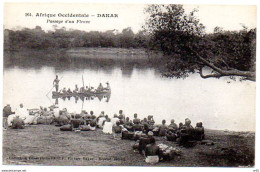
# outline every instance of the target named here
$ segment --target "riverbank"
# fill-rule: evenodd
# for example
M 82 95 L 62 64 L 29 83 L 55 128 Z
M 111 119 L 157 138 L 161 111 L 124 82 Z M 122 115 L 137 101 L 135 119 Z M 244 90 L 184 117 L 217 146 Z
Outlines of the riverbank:
M 59 130 L 59 127 L 44 125 L 37 125 L 33 126 L 29 126 L 22 130 L 12 130 L 10 129 L 3 131 L 3 164 L 15 164 L 38 165 L 73 165 L 94 166 L 92 165 L 107 166 L 113 165 L 120 166 L 148 166 L 149 164 L 145 163 L 144 159 L 145 158 L 138 153 L 133 151 L 132 146 L 135 141 L 123 140 L 115 140 L 112 135 L 103 134 L 101 130 L 94 131 L 68 132 L 63 132 Z M 255 136 L 254 132 L 232 132 L 216 130 L 205 130 L 206 139 L 213 141 L 214 145 L 205 145 L 197 143 L 193 148 L 186 148 L 177 146 L 176 143 L 167 141 L 161 137 L 155 137 L 157 143 L 163 143 L 167 145 L 180 148 L 181 152 L 181 156 L 176 156 L 174 160 L 170 161 L 160 162 L 154 166 L 177 166 L 193 167 L 197 166 L 202 167 L 234 167 L 245 166 L 250 167 L 254 166 L 255 152 Z
M 144 49 L 122 48 L 97 48 L 92 47 L 88 48 L 83 48 L 61 49 L 49 49 L 43 50 L 25 49 L 21 49 L 13 51 L 4 51 L 4 68 L 18 67 L 25 68 L 35 68 L 37 69 L 46 66 L 53 66 L 56 68 L 60 68 L 60 66 L 66 66 L 67 69 L 72 67 L 81 68 L 89 67 L 94 68 L 100 67 L 103 68 L 111 68 L 111 66 L 115 66 L 132 69 L 135 65 L 138 68 L 144 68 L 153 67 L 158 68 L 162 66 L 162 55 L 158 52 L 148 52 Z

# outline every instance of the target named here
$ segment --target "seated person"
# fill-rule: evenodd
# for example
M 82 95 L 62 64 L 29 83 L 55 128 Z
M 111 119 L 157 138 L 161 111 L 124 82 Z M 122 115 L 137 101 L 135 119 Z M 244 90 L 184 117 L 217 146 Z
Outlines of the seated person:
M 159 162 L 159 145 L 158 147 L 155 143 L 155 139 L 153 137 L 150 142 L 151 143 L 147 145 L 145 149 L 145 154 L 146 158 L 145 160 L 147 163 L 154 164 Z
M 123 126 L 125 127 L 123 128 L 125 128 L 129 131 L 133 131 L 133 124 L 134 123 L 130 122 L 129 117 L 127 117 L 125 122 Z
M 179 126 L 177 132 L 177 137 L 180 137 L 180 133 L 183 126 L 183 123 L 181 122 L 180 121 Z
M 180 143 L 181 145 L 185 145 L 189 141 L 193 140 L 193 137 L 194 129 L 191 124 L 191 120 L 187 118 L 185 119 L 185 123 L 182 127 L 180 131 Z
M 147 120 L 147 118 L 144 118 L 143 122 L 142 120 L 142 124 L 143 130 L 142 128 L 143 133 L 147 134 L 150 130 L 149 131 L 149 126 Z
M 194 130 L 194 139 L 199 140 L 199 141 L 203 140 L 205 136 L 204 133 L 204 128 L 202 122 L 198 122 L 196 125 L 195 129 Z
M 66 94 L 67 92 L 66 88 L 64 87 L 62 91 L 62 93 Z
M 125 114 L 124 116 L 123 110 L 119 110 L 119 119 L 121 119 L 125 120 Z
M 49 116 L 50 115 L 46 107 L 45 107 L 42 112 L 41 115 L 44 116 Z
M 140 137 L 139 145 L 138 149 L 140 154 L 142 154 L 146 147 L 146 145 L 150 144 L 152 139 L 155 137 L 153 137 L 153 133 L 151 130 L 147 135 L 143 136 Z
M 162 120 L 162 124 L 159 128 L 159 136 L 166 136 L 166 131 L 167 133 L 168 127 L 166 125 L 166 121 L 164 120 Z
M 117 115 L 118 114 L 114 114 L 114 116 L 111 120 L 112 123 L 114 127 L 118 121 L 119 121 L 119 119 Z
M 78 93 L 79 89 L 77 85 L 75 85 L 75 89 L 73 91 L 74 93 Z
M 112 129 L 114 138 L 115 138 L 121 134 L 122 130 L 122 126 L 120 126 L 120 122 L 118 121 L 117 120 L 115 127 L 114 125 Z
M 104 88 L 101 82 L 96 90 L 99 91 L 103 91 Z
M 80 126 L 82 123 L 82 119 L 77 117 L 74 118 L 76 119 L 71 119 L 71 121 L 72 129 L 77 130 L 78 130 Z
M 112 89 L 111 88 L 108 81 L 107 83 L 106 81 L 107 87 L 104 89 L 108 90 Z
M 139 118 L 137 118 L 137 114 L 135 112 L 134 116 L 133 125 L 134 123 L 133 127 L 134 131 L 141 131 L 142 129 L 141 125 L 140 124 L 141 122 Z
M 155 122 L 152 115 L 149 115 L 148 118 L 148 124 L 150 125 L 154 125 Z
M 80 89 L 80 93 L 85 93 L 85 88 L 82 86 Z
M 177 123 L 176 125 L 174 118 L 173 120 L 172 118 L 171 123 L 168 127 L 168 131 L 169 130 L 173 132 L 176 132 L 178 128 Z
M 168 130 L 166 134 L 166 137 L 168 141 L 176 141 L 177 137 L 177 135 L 176 131 L 170 130 Z
M 99 128 L 103 128 L 104 122 L 106 119 L 106 117 L 104 116 L 100 116 L 97 121 L 97 127 Z
M 112 134 L 113 133 L 112 128 L 113 126 L 110 118 L 109 118 L 105 121 L 103 129 L 103 133 L 110 134 Z
M 72 93 L 71 89 L 69 88 L 68 87 L 67 93 L 70 94 Z
M 11 127 L 13 129 L 24 129 L 24 125 L 25 125 L 23 120 L 20 118 L 18 117 L 20 116 L 16 116 L 11 123 L 12 124 Z
M 91 120 L 89 126 L 90 126 L 90 130 L 94 131 L 96 129 L 96 125 L 97 125 L 95 118 L 94 120 Z
M 92 119 L 96 119 L 96 116 L 95 116 L 93 111 L 90 111 L 91 120 Z

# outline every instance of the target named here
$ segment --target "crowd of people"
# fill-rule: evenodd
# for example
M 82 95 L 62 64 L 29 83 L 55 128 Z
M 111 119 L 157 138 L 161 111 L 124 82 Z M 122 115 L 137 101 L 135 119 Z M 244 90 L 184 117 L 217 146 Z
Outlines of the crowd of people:
M 106 134 L 111 134 L 114 139 L 120 139 L 135 140 L 136 142 L 133 147 L 146 157 L 146 162 L 151 163 L 155 163 L 162 159 L 171 159 L 171 152 L 176 153 L 169 148 L 165 148 L 164 145 L 157 145 L 154 136 L 163 137 L 168 141 L 173 141 L 183 146 L 191 146 L 194 142 L 204 140 L 204 128 L 202 122 L 198 122 L 194 128 L 191 124 L 191 120 L 186 117 L 184 124 L 182 123 L 176 124 L 174 119 L 172 119 L 170 124 L 166 126 L 166 120 L 162 120 L 161 125 L 155 124 L 152 114 L 141 120 L 136 113 L 134 116 L 133 121 L 123 113 L 123 110 L 119 110 L 119 114 L 114 114 L 111 119 L 103 110 L 99 115 L 95 115 L 93 111 L 88 112 L 84 110 L 80 113 L 69 113 L 67 109 L 65 108 L 61 110 L 54 105 L 50 106 L 49 109 L 41 107 L 37 109 L 25 109 L 23 104 L 13 112 L 9 104 L 3 108 L 4 121 L 3 119 L 5 129 L 9 127 L 13 129 L 23 129 L 25 125 L 38 124 L 52 124 L 60 127 L 60 131 L 93 131 L 98 129 L 103 131 Z

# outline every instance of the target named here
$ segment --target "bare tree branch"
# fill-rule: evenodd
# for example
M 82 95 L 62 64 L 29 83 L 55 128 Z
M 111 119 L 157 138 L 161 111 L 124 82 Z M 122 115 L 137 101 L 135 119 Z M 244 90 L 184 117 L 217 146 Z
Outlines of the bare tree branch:
M 246 71 L 242 71 L 234 69 L 230 70 L 224 70 L 219 68 L 213 64 L 208 61 L 200 55 L 197 52 L 193 51 L 197 56 L 197 58 L 207 66 L 214 70 L 218 74 L 203 75 L 202 73 L 202 69 L 201 67 L 199 72 L 201 77 L 204 78 L 208 78 L 212 77 L 219 78 L 225 76 L 238 76 L 245 77 L 245 79 L 253 81 L 256 81 L 255 76 L 256 78 L 255 72 Z

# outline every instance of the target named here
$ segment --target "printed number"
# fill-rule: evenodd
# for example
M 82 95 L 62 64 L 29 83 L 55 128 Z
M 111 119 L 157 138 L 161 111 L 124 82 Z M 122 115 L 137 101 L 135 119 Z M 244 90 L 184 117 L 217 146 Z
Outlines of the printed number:
M 25 13 L 26 18 L 27 17 L 32 16 L 32 14 L 30 13 Z
M 259 169 L 255 169 L 255 170 L 252 171 L 254 172 L 259 172 Z

